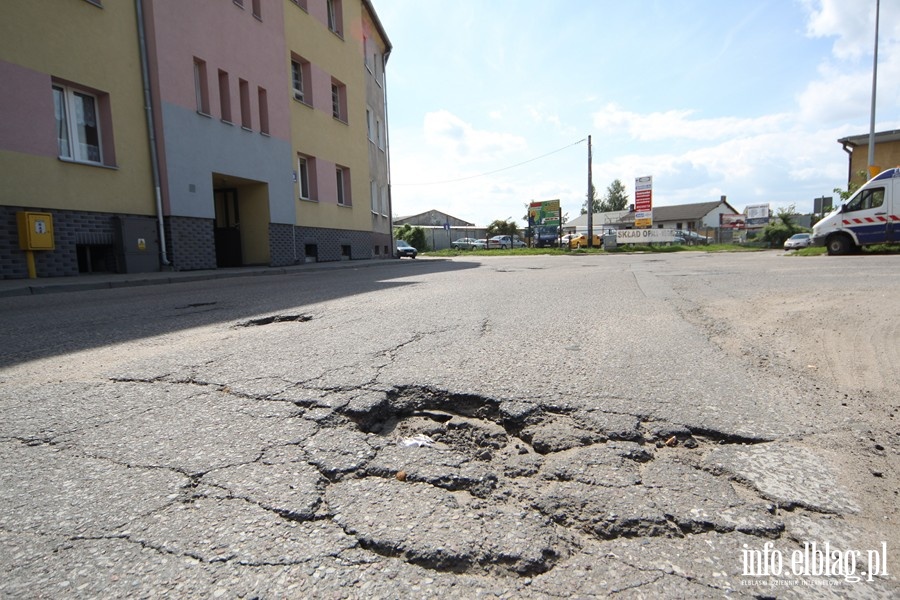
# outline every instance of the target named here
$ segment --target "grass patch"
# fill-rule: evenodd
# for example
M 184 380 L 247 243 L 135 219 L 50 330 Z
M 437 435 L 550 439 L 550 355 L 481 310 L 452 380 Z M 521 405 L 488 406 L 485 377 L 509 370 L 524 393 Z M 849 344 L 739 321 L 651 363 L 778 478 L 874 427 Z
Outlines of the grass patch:
M 900 254 L 900 244 L 889 244 L 877 244 L 863 248 L 863 253 L 874 254 Z
M 814 247 L 810 247 L 804 248 L 792 251 L 789 255 L 796 256 L 819 256 L 823 255 L 827 253 L 827 249 L 823 246 L 824 247 Z
M 481 250 L 468 250 L 444 249 L 436 251 L 423 252 L 422 255 L 433 257 L 500 256 L 549 255 L 621 253 L 639 252 L 664 253 L 689 251 L 698 252 L 742 252 L 763 250 L 765 248 L 732 244 L 694 245 L 696 246 L 663 244 L 649 245 L 620 244 L 615 250 L 606 250 L 599 248 L 569 250 L 564 248 L 520 248 L 503 250 L 499 249 Z

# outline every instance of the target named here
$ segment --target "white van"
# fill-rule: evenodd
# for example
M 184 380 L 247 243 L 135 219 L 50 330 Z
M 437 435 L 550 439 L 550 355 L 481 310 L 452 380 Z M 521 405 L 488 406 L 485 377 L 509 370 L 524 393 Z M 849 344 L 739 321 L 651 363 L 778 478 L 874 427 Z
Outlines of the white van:
M 812 245 L 820 246 L 824 245 L 830 255 L 846 254 L 863 246 L 882 243 L 900 242 L 900 167 L 886 170 L 869 181 L 856 191 L 848 200 L 826 216 L 813 226 Z

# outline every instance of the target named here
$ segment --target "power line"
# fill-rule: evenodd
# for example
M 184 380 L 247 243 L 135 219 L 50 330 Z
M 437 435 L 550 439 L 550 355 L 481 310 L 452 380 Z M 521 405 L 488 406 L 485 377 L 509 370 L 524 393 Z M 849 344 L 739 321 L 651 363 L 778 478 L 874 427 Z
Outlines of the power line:
M 544 158 L 585 142 L 588 138 L 584 138 L 578 141 L 537 157 L 502 168 L 484 173 L 454 179 L 430 182 L 412 183 L 392 183 L 391 186 L 424 186 L 444 184 L 459 182 L 487 176 L 518 167 Z

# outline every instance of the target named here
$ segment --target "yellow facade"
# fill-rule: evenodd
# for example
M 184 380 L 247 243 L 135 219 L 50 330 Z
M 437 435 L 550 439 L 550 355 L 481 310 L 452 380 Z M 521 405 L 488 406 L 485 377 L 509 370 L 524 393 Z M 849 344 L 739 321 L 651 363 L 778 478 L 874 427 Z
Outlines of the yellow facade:
M 290 73 L 291 52 L 295 52 L 310 62 L 317 71 L 323 71 L 342 82 L 346 87 L 348 119 L 346 124 L 337 120 L 326 111 L 293 100 L 291 110 L 291 136 L 294 155 L 302 154 L 350 168 L 352 208 L 323 201 L 298 201 L 296 222 L 298 226 L 363 231 L 371 231 L 371 222 L 364 69 L 361 30 L 362 10 L 360 0 L 343 0 L 343 36 L 338 36 L 312 15 L 300 9 L 289 0 L 285 0 L 286 72 Z M 299 182 L 295 187 L 295 197 L 300 198 Z
M 143 100 L 139 49 L 137 44 L 135 6 L 133 2 L 104 2 L 102 8 L 84 0 L 53 3 L 53 10 L 48 12 L 47 3 L 30 0 L 4 0 L 0 5 L 0 59 L 30 72 L 36 77 L 46 77 L 46 97 L 42 86 L 36 91 L 40 100 L 49 102 L 50 112 L 35 112 L 33 125 L 39 133 L 53 135 L 52 80 L 67 82 L 108 95 L 111 133 L 112 146 L 104 139 L 104 152 L 114 152 L 115 164 L 101 166 L 62 161 L 52 151 L 39 154 L 0 149 L 0 165 L 4 174 L 4 185 L 0 187 L 0 205 L 151 215 L 155 213 L 147 131 Z M 27 103 L 29 90 L 22 90 Z

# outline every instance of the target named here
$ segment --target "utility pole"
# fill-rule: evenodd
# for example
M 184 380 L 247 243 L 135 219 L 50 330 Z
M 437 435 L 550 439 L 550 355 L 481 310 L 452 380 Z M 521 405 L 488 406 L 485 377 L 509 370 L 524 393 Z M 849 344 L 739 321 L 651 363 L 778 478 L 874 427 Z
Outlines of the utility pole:
M 587 248 L 593 248 L 593 200 L 592 169 L 592 153 L 591 134 L 588 137 L 588 178 L 587 201 Z
M 876 101 L 877 66 L 878 58 L 878 35 L 880 11 L 880 0 L 876 0 L 875 40 L 873 70 L 870 119 L 870 129 L 868 149 L 868 178 L 870 179 L 876 176 L 879 169 L 875 166 L 874 150 L 875 144 L 875 123 Z

